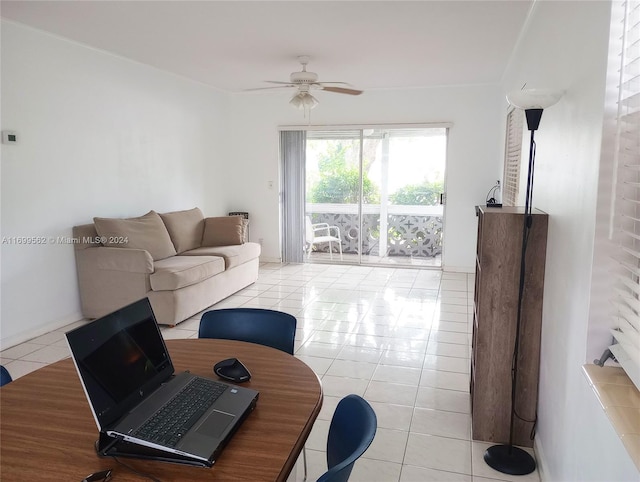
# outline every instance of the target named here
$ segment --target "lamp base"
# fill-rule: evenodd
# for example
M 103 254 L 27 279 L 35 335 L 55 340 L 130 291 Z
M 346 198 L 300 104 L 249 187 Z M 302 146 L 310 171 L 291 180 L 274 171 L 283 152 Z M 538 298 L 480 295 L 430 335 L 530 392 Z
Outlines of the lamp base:
M 502 473 L 513 475 L 525 475 L 533 472 L 536 467 L 536 463 L 532 456 L 527 452 L 517 447 L 508 445 L 495 445 L 488 448 L 484 455 L 484 459 L 487 464 L 494 469 Z

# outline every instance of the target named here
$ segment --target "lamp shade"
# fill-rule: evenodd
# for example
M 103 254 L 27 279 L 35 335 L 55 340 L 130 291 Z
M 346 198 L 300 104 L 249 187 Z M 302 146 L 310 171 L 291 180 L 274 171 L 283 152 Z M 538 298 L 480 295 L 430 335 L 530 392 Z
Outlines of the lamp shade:
M 290 104 L 299 109 L 306 109 L 304 108 L 312 109 L 319 104 L 318 103 L 317 99 L 307 92 L 299 92 L 298 94 L 294 95 L 290 101 Z
M 523 90 L 513 91 L 507 94 L 507 101 L 513 106 L 524 110 L 533 109 L 544 109 L 558 103 L 564 92 L 559 90 L 545 89 L 521 89 Z

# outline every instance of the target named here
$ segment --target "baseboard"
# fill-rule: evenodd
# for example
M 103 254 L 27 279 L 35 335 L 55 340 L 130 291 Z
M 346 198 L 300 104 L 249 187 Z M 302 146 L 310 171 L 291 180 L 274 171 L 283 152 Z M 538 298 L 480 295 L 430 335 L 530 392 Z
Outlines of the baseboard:
M 474 267 L 462 266 L 444 266 L 441 271 L 448 272 L 468 273 L 472 273 L 476 272 Z
M 272 258 L 268 257 L 260 256 L 259 260 L 261 264 L 266 263 L 276 263 L 280 264 L 282 263 L 282 259 L 280 258 Z
M 539 436 L 534 439 L 534 449 L 536 457 L 537 467 L 541 482 L 545 482 L 547 479 L 546 474 L 548 473 L 546 461 L 542 447 Z
M 82 313 L 77 312 L 72 314 L 71 314 L 64 318 L 30 330 L 25 331 L 10 337 L 0 338 L 0 346 L 2 350 L 12 347 L 53 331 L 60 329 L 70 324 L 84 319 Z

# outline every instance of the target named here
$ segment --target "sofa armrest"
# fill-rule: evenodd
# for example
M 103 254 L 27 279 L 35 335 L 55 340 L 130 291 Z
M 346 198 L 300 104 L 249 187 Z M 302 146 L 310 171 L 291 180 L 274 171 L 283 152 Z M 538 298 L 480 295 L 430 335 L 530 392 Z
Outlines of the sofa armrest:
M 150 274 L 154 272 L 153 260 L 149 252 L 142 249 L 105 247 L 98 246 L 75 250 L 80 298 L 83 315 L 87 318 L 97 318 L 146 296 L 150 289 Z
M 97 247 L 93 248 L 88 248 L 77 254 L 83 257 L 84 268 L 90 268 L 86 265 L 91 265 L 92 269 L 114 271 L 121 271 L 133 273 L 154 273 L 154 268 L 153 259 L 148 251 L 142 249 L 126 248 L 102 247 Z

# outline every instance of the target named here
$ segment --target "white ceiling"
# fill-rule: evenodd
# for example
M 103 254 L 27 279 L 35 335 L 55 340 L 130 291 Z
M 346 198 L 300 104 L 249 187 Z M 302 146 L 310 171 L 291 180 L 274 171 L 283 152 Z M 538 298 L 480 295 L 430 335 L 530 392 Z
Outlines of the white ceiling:
M 178 74 L 230 92 L 265 86 L 264 80 L 287 80 L 290 73 L 300 69 L 295 57 L 305 54 L 311 56 L 309 70 L 317 72 L 321 81 L 345 81 L 361 89 L 406 88 L 445 85 L 495 83 L 499 82 L 534 0 L 488 1 L 251 1 L 3 1 L 1 5 L 1 16 L 72 40 Z

